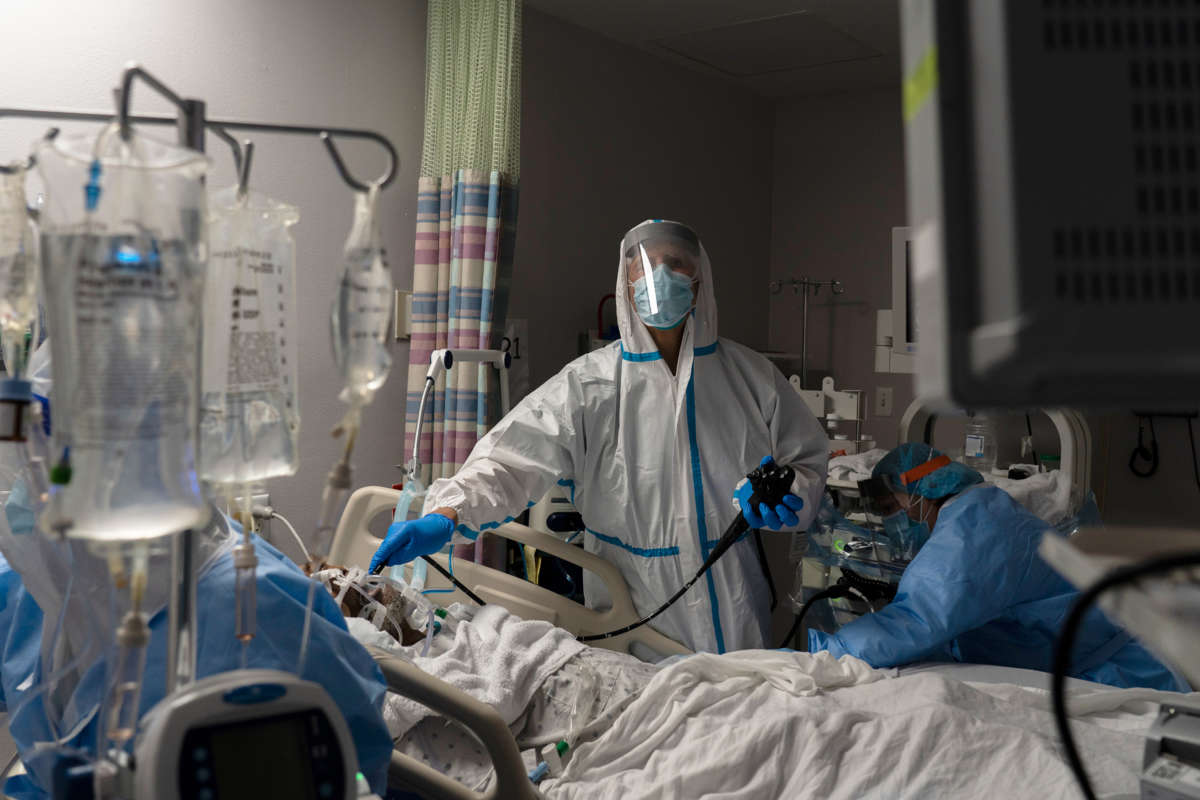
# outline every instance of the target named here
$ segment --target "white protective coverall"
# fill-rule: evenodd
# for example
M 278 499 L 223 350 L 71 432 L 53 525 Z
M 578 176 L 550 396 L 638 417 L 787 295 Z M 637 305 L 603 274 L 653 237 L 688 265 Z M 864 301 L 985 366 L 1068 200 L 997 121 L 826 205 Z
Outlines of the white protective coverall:
M 805 501 L 798 527 L 806 528 L 818 507 L 826 475 L 828 441 L 816 419 L 784 377 L 765 357 L 742 345 L 717 337 L 717 314 L 710 263 L 702 245 L 696 305 L 686 322 L 677 367 L 673 375 L 629 299 L 624 238 L 620 250 L 615 294 L 621 341 L 576 359 L 524 399 L 479 442 L 455 477 L 435 481 L 428 490 L 424 512 L 447 506 L 459 514 L 455 540 L 476 538 L 479 531 L 500 526 L 544 495 L 556 482 L 568 487 L 586 525 L 585 548 L 619 567 L 640 615 L 652 613 L 694 575 L 737 512 L 731 499 L 735 485 L 768 454 L 796 471 L 793 492 Z M 754 543 L 744 537 L 680 600 L 650 625 L 693 650 L 715 652 L 769 646 L 769 595 Z M 585 571 L 586 605 L 603 609 L 610 604 L 600 581 Z

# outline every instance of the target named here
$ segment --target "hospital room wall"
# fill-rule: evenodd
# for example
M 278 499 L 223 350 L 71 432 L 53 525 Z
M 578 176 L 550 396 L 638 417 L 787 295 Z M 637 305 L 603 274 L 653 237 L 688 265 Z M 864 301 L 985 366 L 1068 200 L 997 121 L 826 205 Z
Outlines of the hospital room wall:
M 839 307 L 831 310 L 825 290 L 810 307 L 809 336 L 810 369 L 831 370 L 839 387 L 865 389 L 866 429 L 885 449 L 896 445 L 900 417 L 913 397 L 913 376 L 874 373 L 875 309 L 890 308 L 890 229 L 906 220 L 903 138 L 898 91 L 812 97 L 780 102 L 776 108 L 771 271 L 773 280 L 803 275 L 821 279 L 837 278 L 847 285 Z M 1156 476 L 1138 479 L 1128 468 L 1129 456 L 1137 441 L 1137 419 L 1130 413 L 1088 414 L 1093 454 L 1092 488 L 1109 523 L 1195 526 L 1200 518 L 1200 490 L 1194 476 L 1185 421 L 1161 418 L 1156 424 L 1162 463 Z M 770 348 L 777 351 L 796 351 L 800 344 L 800 299 L 788 290 L 771 298 Z M 1003 458 L 1014 458 L 1024 418 L 1010 415 L 1001 426 Z M 949 418 L 938 425 L 934 444 L 948 449 L 961 448 L 961 422 Z M 1033 416 L 1035 439 L 1041 453 L 1058 448 L 1052 428 L 1044 417 Z M 895 392 L 893 417 L 873 416 L 875 390 L 889 385 Z
M 87 109 L 111 109 L 111 91 L 125 62 L 134 58 L 183 94 L 207 99 L 210 116 L 374 128 L 388 136 L 398 148 L 402 168 L 395 183 L 381 198 L 382 228 L 397 286 L 410 286 L 415 216 L 415 184 L 420 161 L 424 97 L 425 3 L 421 0 L 254 0 L 163 1 L 5 0 L 2 15 L 8 35 L 0 54 L 0 97 L 3 105 Z M 296 227 L 300 407 L 302 416 L 299 475 L 273 481 L 269 486 L 273 504 L 305 534 L 312 530 L 326 473 L 341 447 L 328 433 L 346 409 L 338 400 L 327 319 L 339 272 L 340 254 L 351 223 L 353 199 L 317 139 L 257 135 L 251 186 L 300 206 L 301 221 Z M 407 346 L 400 342 L 392 351 L 396 368 L 364 417 L 371 435 L 359 438 L 354 457 L 357 483 L 391 484 L 402 447 Z M 0 131 L 0 160 L 16 159 L 47 124 L 6 120 Z M 355 172 L 369 177 L 384 168 L 379 149 L 347 143 L 344 148 Z M 233 182 L 228 148 L 210 135 L 207 148 L 214 162 L 209 185 L 220 188 Z M 143 86 L 136 87 L 133 108 L 149 113 L 170 110 Z M 296 556 L 296 548 L 276 537 L 285 551 Z M 64 134 L 87 128 L 63 123 Z M 163 130 L 158 135 L 173 139 L 173 131 Z
M 875 311 L 891 307 L 891 228 L 905 224 L 906 212 L 903 142 L 898 90 L 806 97 L 778 102 L 775 110 L 770 279 L 785 282 L 793 277 L 843 281 L 846 293 L 833 297 L 826 287 L 810 299 L 808 324 L 809 388 L 818 388 L 820 375 L 832 373 L 837 389 L 863 389 L 863 429 L 883 448 L 895 447 L 900 416 L 913 398 L 912 375 L 874 373 Z M 770 295 L 770 348 L 776 352 L 799 353 L 802 340 L 802 298 L 785 286 L 780 294 Z M 893 415 L 874 416 L 875 393 L 880 386 L 893 388 Z M 799 363 L 792 361 L 788 371 L 798 371 Z
M 579 354 L 576 333 L 594 327 L 599 299 L 614 291 L 619 240 L 626 230 L 649 217 L 682 220 L 696 228 L 712 259 L 722 335 L 761 349 L 767 345 L 766 292 L 769 253 L 772 108 L 767 100 L 527 8 L 525 12 L 522 134 L 522 169 L 513 292 L 508 316 L 528 319 L 531 383 L 535 387 Z M 610 304 L 606 320 L 616 323 Z

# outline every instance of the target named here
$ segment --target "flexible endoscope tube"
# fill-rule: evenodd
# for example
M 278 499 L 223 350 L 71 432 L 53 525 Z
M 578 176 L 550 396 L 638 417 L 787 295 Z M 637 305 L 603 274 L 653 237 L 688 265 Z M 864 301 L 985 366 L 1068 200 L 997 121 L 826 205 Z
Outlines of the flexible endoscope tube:
M 607 632 L 576 637 L 579 642 L 601 641 L 628 633 L 648 623 L 665 611 L 683 596 L 751 526 L 740 511 L 718 541 L 703 564 L 694 576 L 669 599 L 650 615 L 625 627 Z M 777 506 L 790 488 L 795 475 L 792 468 L 778 465 L 772 460 L 767 460 L 747 476 L 753 490 L 748 502 L 755 508 L 764 503 L 771 507 Z
M 616 637 L 630 632 L 648 623 L 664 612 L 682 597 L 716 562 L 741 535 L 749 530 L 749 525 L 740 513 L 727 529 L 704 563 L 694 576 L 669 599 L 651 614 L 636 622 L 619 629 L 603 633 L 578 636 L 577 640 L 581 642 L 598 641 Z

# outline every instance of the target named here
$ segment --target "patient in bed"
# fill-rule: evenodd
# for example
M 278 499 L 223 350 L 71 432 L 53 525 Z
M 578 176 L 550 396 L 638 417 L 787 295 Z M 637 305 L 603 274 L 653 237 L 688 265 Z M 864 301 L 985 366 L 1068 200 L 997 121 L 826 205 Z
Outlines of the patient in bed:
M 535 763 L 530 749 L 565 741 L 572 747 L 564 771 L 543 779 L 538 788 L 553 800 L 651 800 L 718 795 L 733 800 L 773 798 L 950 797 L 997 798 L 1071 795 L 1074 791 L 1072 773 L 1058 751 L 1043 688 L 964 681 L 932 671 L 906 676 L 873 668 L 851 656 L 763 650 L 695 654 L 671 664 L 649 665 L 631 656 L 583 646 L 570 633 L 543 621 L 522 621 L 497 605 L 436 607 L 431 599 L 401 584 L 334 567 L 315 574 L 339 602 L 351 633 L 363 644 L 380 647 L 494 708 L 510 727 L 530 769 Z M 1077 736 L 1102 796 L 1137 793 L 1144 733 L 1158 712 L 1151 698 L 1087 684 L 1071 705 Z M 495 781 L 487 751 L 466 730 L 405 697 L 389 694 L 383 712 L 396 748 L 477 791 Z
M 630 655 L 584 646 L 566 631 L 547 622 L 521 620 L 496 604 L 479 607 L 456 603 L 442 609 L 427 596 L 381 576 L 368 576 L 361 570 L 322 565 L 311 574 L 327 588 L 339 604 L 352 634 L 363 643 L 389 652 L 496 709 L 509 726 L 531 769 L 537 762 L 533 749 L 565 741 L 572 747 L 604 732 L 659 670 Z M 427 763 L 470 788 L 484 790 L 492 779 L 491 762 L 481 744 L 460 725 L 437 715 L 428 708 L 408 698 L 389 693 L 383 713 L 397 750 Z

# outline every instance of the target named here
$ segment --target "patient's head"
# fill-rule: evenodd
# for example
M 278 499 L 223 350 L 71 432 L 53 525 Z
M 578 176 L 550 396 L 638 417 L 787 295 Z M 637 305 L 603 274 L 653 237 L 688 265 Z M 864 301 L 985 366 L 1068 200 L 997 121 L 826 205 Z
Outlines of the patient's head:
M 410 626 L 406 620 L 406 606 L 408 602 L 401 591 L 388 581 L 367 576 L 361 569 L 351 569 L 322 562 L 314 567 L 311 563 L 304 565 L 305 573 L 321 582 L 339 604 L 339 608 L 344 616 L 352 618 L 364 618 L 376 623 L 378 628 L 406 646 L 421 641 L 425 635 Z

